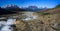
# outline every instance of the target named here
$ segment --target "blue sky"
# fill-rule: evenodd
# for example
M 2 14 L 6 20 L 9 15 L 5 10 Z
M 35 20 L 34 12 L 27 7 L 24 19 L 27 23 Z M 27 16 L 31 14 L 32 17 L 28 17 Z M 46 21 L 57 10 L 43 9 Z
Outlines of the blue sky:
M 19 6 L 19 7 L 23 7 L 32 6 L 42 7 L 46 7 L 50 8 L 54 7 L 58 4 L 60 4 L 60 0 L 0 0 L 0 6 L 4 6 L 10 4 L 15 4 Z

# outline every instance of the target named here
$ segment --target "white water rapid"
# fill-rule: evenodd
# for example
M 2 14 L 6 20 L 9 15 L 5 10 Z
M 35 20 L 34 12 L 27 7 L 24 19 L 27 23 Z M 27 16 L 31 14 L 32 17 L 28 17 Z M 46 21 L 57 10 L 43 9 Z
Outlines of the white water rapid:
M 11 26 L 13 23 L 15 19 L 7 19 L 7 21 L 0 21 L 0 31 L 13 31 L 13 28 Z

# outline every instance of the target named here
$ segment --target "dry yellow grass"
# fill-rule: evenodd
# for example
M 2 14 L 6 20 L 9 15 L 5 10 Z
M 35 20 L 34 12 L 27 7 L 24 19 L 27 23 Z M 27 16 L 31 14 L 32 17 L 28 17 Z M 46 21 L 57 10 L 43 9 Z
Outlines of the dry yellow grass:
M 59 12 L 60 12 L 60 9 L 58 8 L 57 9 L 51 9 L 51 10 L 49 9 L 48 11 L 44 11 L 42 14 L 40 11 L 38 14 L 37 12 L 30 12 L 30 15 L 29 12 L 27 13 L 27 12 L 22 12 L 30 16 L 37 16 L 37 19 L 29 20 L 28 21 L 24 21 L 24 20 L 18 20 L 18 19 L 14 23 L 15 24 L 17 29 L 18 29 L 18 31 L 60 31 L 60 25 L 59 24 L 60 24 L 60 13 Z M 48 13 L 48 14 L 43 14 L 43 13 Z M 51 13 L 49 14 L 49 13 Z M 25 15 L 23 14 L 23 15 Z M 56 24 L 58 24 L 56 25 Z M 57 11 L 56 11 L 57 10 Z M 58 11 L 59 11 L 59 12 Z M 25 17 L 25 16 L 24 16 Z M 23 18 L 23 17 L 22 18 Z M 56 28 L 57 27 L 57 28 Z

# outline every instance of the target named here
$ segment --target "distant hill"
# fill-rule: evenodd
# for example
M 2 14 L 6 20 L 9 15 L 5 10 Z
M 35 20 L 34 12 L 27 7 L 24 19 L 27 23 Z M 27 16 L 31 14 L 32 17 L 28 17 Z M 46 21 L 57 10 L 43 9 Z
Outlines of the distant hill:
M 60 4 L 59 4 L 54 8 L 49 9 L 45 7 L 46 8 L 39 8 L 36 6 L 29 6 L 26 8 L 20 8 L 16 5 L 8 5 L 4 8 L 1 8 L 0 6 L 0 15 L 5 14 L 10 14 L 17 13 L 22 11 L 31 12 L 44 12 L 53 13 L 60 12 Z
M 8 5 L 4 8 L 1 8 L 0 6 L 0 15 L 7 14 L 12 14 L 17 13 L 23 11 L 29 12 L 27 11 L 32 12 L 37 12 L 38 11 L 48 9 L 46 8 L 39 8 L 36 6 L 30 6 L 26 8 L 20 8 L 16 5 L 10 4 L 12 5 Z
M 53 13 L 51 14 L 56 13 L 60 13 L 60 5 L 59 3 L 56 7 L 47 9 L 48 10 L 42 10 L 38 12 L 50 13 Z
M 0 15 L 12 14 L 16 13 L 20 11 L 25 11 L 25 10 L 18 8 L 11 8 L 13 7 L 5 8 L 1 8 L 0 6 Z
M 36 6 L 29 6 L 21 9 L 25 9 L 26 11 L 37 12 L 43 10 L 47 10 L 49 8 L 39 8 Z
M 59 4 L 54 8 L 60 8 L 60 4 Z

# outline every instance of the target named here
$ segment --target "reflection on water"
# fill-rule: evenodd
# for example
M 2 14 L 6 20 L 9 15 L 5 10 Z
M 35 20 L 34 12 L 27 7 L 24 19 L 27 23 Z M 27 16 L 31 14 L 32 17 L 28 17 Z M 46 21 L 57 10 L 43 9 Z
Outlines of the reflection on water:
M 16 19 L 9 19 L 6 21 L 0 21 L 0 31 L 13 31 L 13 28 L 11 26 L 15 20 Z

